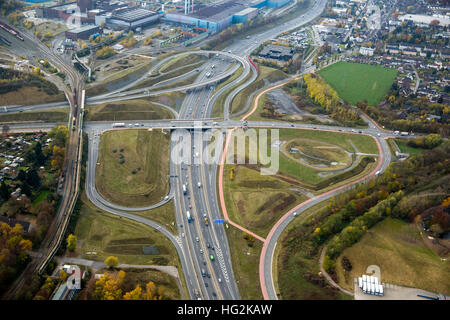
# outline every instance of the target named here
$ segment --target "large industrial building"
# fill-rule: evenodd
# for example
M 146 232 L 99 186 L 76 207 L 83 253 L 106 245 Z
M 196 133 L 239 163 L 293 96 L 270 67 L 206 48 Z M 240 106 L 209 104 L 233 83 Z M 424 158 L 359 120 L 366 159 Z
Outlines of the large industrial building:
M 212 32 L 218 32 L 226 28 L 231 24 L 247 22 L 257 16 L 259 8 L 268 7 L 281 7 L 292 0 L 255 0 L 251 1 L 237 0 L 229 0 L 206 6 L 201 6 L 197 11 L 192 0 L 185 0 L 185 13 L 167 13 L 165 16 L 167 22 L 195 27 L 199 27 L 207 29 Z
M 116 10 L 109 16 L 105 16 L 105 25 L 114 29 L 134 29 L 148 25 L 158 21 L 159 20 L 159 16 L 156 12 L 149 10 L 136 6 L 137 7 L 127 8 Z
M 86 25 L 79 28 L 65 31 L 65 37 L 72 40 L 77 41 L 78 39 L 87 40 L 88 40 L 91 35 L 101 32 L 99 26 L 91 25 Z

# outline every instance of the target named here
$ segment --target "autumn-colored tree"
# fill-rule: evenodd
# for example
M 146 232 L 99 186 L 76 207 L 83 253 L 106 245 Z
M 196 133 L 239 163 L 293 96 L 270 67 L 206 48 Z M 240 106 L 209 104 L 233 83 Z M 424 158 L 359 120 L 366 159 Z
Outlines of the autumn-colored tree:
M 151 281 L 147 283 L 146 288 L 145 300 L 155 300 L 155 297 L 157 292 L 156 285 L 154 284 L 155 283 Z
M 24 267 L 28 259 L 27 251 L 31 250 L 32 246 L 32 242 L 23 238 L 24 231 L 21 225 L 17 224 L 13 227 L 11 227 L 5 223 L 0 223 L 0 293 L 7 288 L 13 278 L 15 273 Z
M 62 269 L 60 269 L 59 273 L 59 277 L 63 283 L 64 282 L 67 280 L 68 274 Z
M 123 282 L 125 276 L 125 272 L 121 270 L 117 273 L 115 277 L 110 274 L 104 274 L 95 284 L 95 289 L 93 295 L 94 298 L 100 300 L 120 300 L 122 297 L 122 291 L 121 286 Z
M 138 284 L 135 289 L 131 291 L 124 294 L 123 299 L 126 300 L 140 300 L 141 298 L 142 290 L 140 286 Z
M 48 300 L 55 287 L 55 282 L 52 278 L 48 277 L 47 277 L 44 283 L 34 297 L 33 300 Z
M 106 258 L 104 262 L 109 268 L 113 268 L 117 266 L 118 264 L 118 258 L 114 256 L 110 256 Z
M 51 145 L 54 146 L 65 147 L 68 136 L 68 130 L 67 126 L 61 125 L 55 127 L 48 133 L 48 137 L 52 140 Z
M 70 234 L 67 239 L 67 249 L 72 252 L 75 250 L 77 242 L 77 237 L 75 235 L 71 234 Z
M 59 170 L 63 167 L 65 156 L 66 149 L 57 145 L 54 145 L 52 149 L 52 156 L 51 165 L 53 170 Z

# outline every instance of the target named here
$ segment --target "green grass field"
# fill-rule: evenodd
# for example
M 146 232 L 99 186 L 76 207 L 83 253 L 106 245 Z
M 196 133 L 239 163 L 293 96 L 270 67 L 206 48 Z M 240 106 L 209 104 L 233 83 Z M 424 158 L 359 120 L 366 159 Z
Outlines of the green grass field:
M 186 54 L 188 55 L 183 55 L 179 57 L 177 57 L 171 60 L 166 64 L 161 67 L 159 71 L 162 73 L 166 73 L 185 66 L 195 64 L 196 67 L 200 66 L 199 62 L 204 62 L 207 60 L 206 56 L 195 54 Z
M 425 151 L 427 149 L 417 148 L 411 147 L 407 145 L 407 141 L 406 141 L 402 139 L 395 139 L 395 142 L 399 148 L 402 153 L 408 153 L 411 155 L 419 154 Z
M 296 205 L 306 200 L 305 196 L 291 189 L 292 185 L 276 176 L 267 176 L 261 175 L 259 171 L 245 166 L 237 166 L 233 180 L 229 180 L 231 165 L 225 165 L 224 194 L 227 205 L 227 210 L 231 220 L 245 227 L 263 237 L 266 237 L 272 226 L 283 214 Z
M 127 219 L 118 217 L 98 209 L 89 202 L 84 194 L 82 195 L 83 203 L 74 233 L 78 240 L 76 253 L 87 259 L 99 261 L 104 261 L 108 256 L 113 255 L 119 257 L 119 263 L 139 264 L 174 265 L 179 266 L 178 256 L 175 249 L 170 241 L 162 234 L 154 229 Z M 155 255 L 144 255 L 141 247 L 146 245 L 156 246 L 159 252 Z M 97 254 L 86 254 L 89 252 L 94 252 Z
M 169 187 L 168 175 L 169 171 L 170 134 L 157 130 L 151 131 L 142 129 L 140 130 L 131 130 L 111 131 L 104 133 L 101 137 L 99 148 L 99 156 L 96 174 L 96 186 L 101 195 L 114 203 L 131 207 L 139 207 L 158 202 L 168 193 Z
M 318 72 L 326 80 L 329 85 L 335 89 L 341 98 L 353 104 L 362 101 L 367 100 L 369 105 L 377 105 L 388 91 L 392 84 L 397 74 L 397 70 L 385 68 L 381 66 L 375 66 L 364 64 L 345 62 L 338 62 Z
M 262 242 L 256 239 L 254 241 L 252 246 L 250 247 L 244 238 L 243 232 L 231 226 L 226 231 L 229 245 L 233 271 L 241 298 L 245 300 L 262 300 L 263 298 L 259 281 L 259 259 L 262 248 Z
M 421 230 L 417 225 L 396 219 L 388 218 L 372 228 L 362 237 L 360 241 L 344 251 L 337 261 L 336 266 L 340 284 L 347 289 L 352 289 L 353 279 L 364 273 L 369 265 L 378 265 L 381 270 L 381 281 L 405 286 L 414 287 L 434 292 L 450 293 L 450 270 L 448 261 L 442 260 L 434 251 L 430 249 L 424 241 L 425 235 L 421 235 Z M 344 271 L 341 265 L 342 256 L 347 256 L 352 265 L 352 270 L 348 272 Z
M 154 104 L 150 101 L 145 99 L 137 99 L 133 100 L 128 100 L 115 103 L 105 103 L 98 105 L 94 105 L 86 107 L 85 121 L 98 121 L 141 120 L 148 120 L 171 119 L 175 116 L 170 111 L 160 106 Z
M 67 123 L 69 115 L 69 108 L 58 108 L 56 109 L 50 109 L 39 111 L 22 112 L 18 113 L 4 114 L 0 114 L 0 122 L 12 122 L 35 121 L 44 121 L 63 122 Z
M 175 213 L 174 202 L 170 201 L 164 205 L 150 210 L 134 212 L 135 215 L 139 215 L 157 222 L 164 226 L 175 235 L 178 234 L 175 217 Z
M 23 87 L 18 90 L 6 93 L 0 94 L 0 106 L 17 105 L 34 105 L 47 103 L 54 102 L 65 101 L 65 97 L 64 93 L 60 91 L 55 95 L 50 95 L 45 92 L 41 89 L 36 87 Z
M 291 208 L 307 199 L 304 192 L 318 193 L 329 187 L 339 185 L 364 173 L 373 163 L 366 166 L 357 167 L 352 171 L 321 176 L 320 172 L 330 170 L 327 168 L 323 170 L 316 167 L 308 166 L 299 162 L 279 152 L 279 171 L 273 175 L 260 175 L 260 165 L 238 165 L 226 164 L 224 170 L 224 196 L 230 218 L 234 221 L 263 237 L 267 235 L 271 227 L 279 217 Z M 304 151 L 315 146 L 336 147 L 342 153 L 322 153 L 333 160 L 346 161 L 349 165 L 349 160 L 343 150 L 355 152 L 351 142 L 361 151 L 369 153 L 377 153 L 376 145 L 371 137 L 354 134 L 337 133 L 309 130 L 280 129 L 280 141 L 292 140 L 307 141 L 309 145 L 305 145 Z M 231 181 L 230 179 L 230 171 L 233 166 L 236 170 Z M 247 146 L 247 160 L 249 150 Z

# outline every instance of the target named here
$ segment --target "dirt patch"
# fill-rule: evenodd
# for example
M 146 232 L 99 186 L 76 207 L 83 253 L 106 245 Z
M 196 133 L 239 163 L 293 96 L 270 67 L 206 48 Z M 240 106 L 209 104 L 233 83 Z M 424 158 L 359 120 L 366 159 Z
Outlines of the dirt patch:
M 283 195 L 282 193 L 278 193 L 274 195 L 273 195 L 270 197 L 257 209 L 255 213 L 258 214 L 260 214 L 265 209 L 269 207 Z
M 283 199 L 282 203 L 281 203 L 274 207 L 271 211 L 272 214 L 282 211 L 290 205 L 296 201 L 296 197 L 292 195 L 290 195 L 284 198 Z
M 243 200 L 239 200 L 237 204 L 238 209 L 240 213 L 245 214 L 245 205 Z

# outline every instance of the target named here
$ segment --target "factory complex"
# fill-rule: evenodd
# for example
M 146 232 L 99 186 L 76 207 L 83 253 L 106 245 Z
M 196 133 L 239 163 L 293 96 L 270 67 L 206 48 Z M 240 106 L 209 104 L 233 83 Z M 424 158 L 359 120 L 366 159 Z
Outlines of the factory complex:
M 173 10 L 164 10 L 166 4 L 151 7 L 155 10 L 150 10 L 145 2 L 129 2 L 113 0 L 78 0 L 74 2 L 36 8 L 36 16 L 40 18 L 48 18 L 68 22 L 75 26 L 66 32 L 66 38 L 74 40 L 82 39 L 86 40 L 92 35 L 99 33 L 103 28 L 126 31 L 130 30 L 139 31 L 146 27 L 161 21 L 170 24 L 183 27 L 183 36 L 190 35 L 197 37 L 199 30 L 208 34 L 220 32 L 232 24 L 243 23 L 254 19 L 262 8 L 280 8 L 293 0 L 226 0 L 207 5 L 200 3 L 194 3 L 194 0 L 184 0 L 184 5 L 175 5 Z M 193 33 L 186 32 L 186 29 L 192 29 Z
M 188 0 L 185 0 L 185 13 L 180 13 L 176 12 L 172 13 L 167 13 L 165 16 L 166 22 L 194 27 L 206 28 L 212 32 L 219 32 L 232 24 L 240 23 L 244 23 L 254 18 L 258 15 L 258 10 L 265 7 L 277 8 L 283 6 L 292 0 L 256 0 L 252 1 L 238 0 L 231 0 L 225 1 L 211 5 L 201 7 L 196 11 L 193 3 Z

